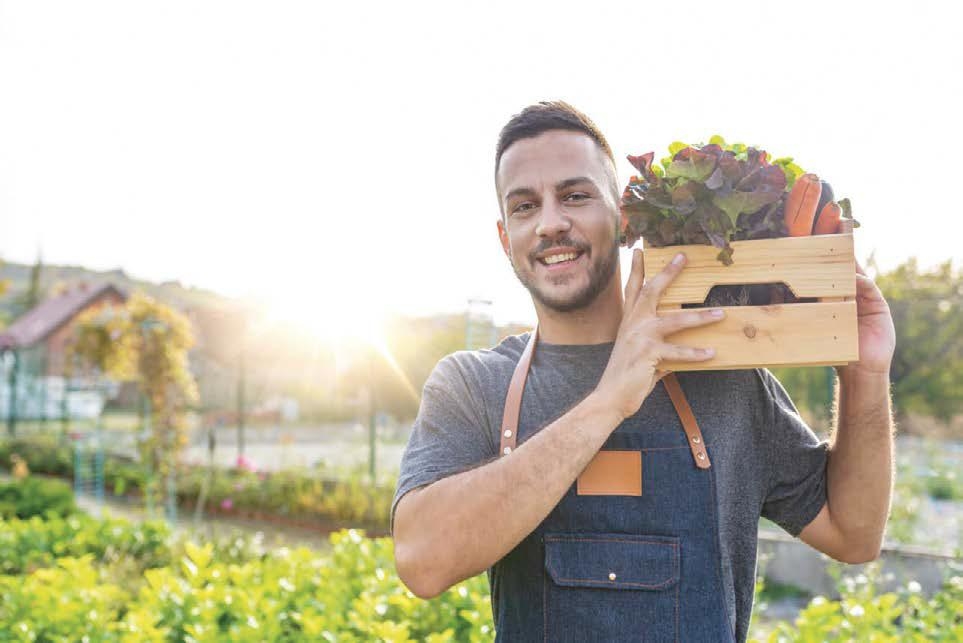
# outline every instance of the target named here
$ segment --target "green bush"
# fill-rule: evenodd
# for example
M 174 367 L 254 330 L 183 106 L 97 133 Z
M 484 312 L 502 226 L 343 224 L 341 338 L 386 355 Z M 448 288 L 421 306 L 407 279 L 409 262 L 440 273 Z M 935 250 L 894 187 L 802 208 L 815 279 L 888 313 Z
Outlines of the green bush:
M 17 454 L 24 459 L 31 471 L 40 472 L 64 477 L 73 476 L 73 456 L 71 450 L 66 446 L 61 444 L 55 436 L 35 436 L 28 438 L 4 439 L 0 440 L 0 467 L 7 468 L 11 465 L 11 455 Z
M 359 531 L 344 531 L 331 535 L 332 551 L 323 558 L 307 549 L 280 549 L 240 563 L 223 563 L 214 545 L 184 544 L 184 555 L 173 565 L 146 569 L 139 589 L 111 577 L 92 554 L 59 558 L 56 565 L 21 576 L 0 576 L 0 631 L 12 633 L 14 640 L 78 640 L 87 635 L 94 640 L 303 641 L 491 641 L 493 637 L 487 582 L 480 576 L 460 584 L 431 602 L 415 598 L 394 575 L 392 545 L 389 539 L 368 539 Z
M 26 576 L 0 576 L 0 630 L 3 641 L 78 641 L 83 640 L 118 641 L 116 622 L 130 597 L 122 587 L 105 581 L 101 572 L 92 564 L 92 555 L 80 558 L 59 558 L 56 567 L 39 569 Z
M 948 469 L 935 469 L 926 479 L 926 488 L 928 493 L 933 499 L 940 500 L 963 500 L 963 478 L 958 477 L 955 471 Z
M 309 520 L 320 520 L 368 526 L 374 529 L 387 530 L 387 523 L 396 480 L 390 477 L 372 488 L 364 468 L 355 468 L 336 471 L 320 472 L 294 468 L 275 472 L 253 472 L 235 469 L 211 471 L 205 467 L 193 467 L 178 475 L 177 490 L 179 502 L 189 504 L 196 500 L 206 477 L 210 476 L 210 486 L 207 496 L 207 506 L 230 512 L 263 512 Z
M 20 561 L 5 565 L 0 579 L 0 640 L 79 640 L 86 636 L 95 641 L 377 641 L 492 641 L 493 631 L 487 582 L 482 574 L 459 584 L 429 602 L 415 598 L 395 575 L 391 539 L 371 539 L 355 529 L 331 534 L 331 550 L 322 556 L 303 548 L 263 552 L 248 538 L 201 545 L 186 542 L 165 544 L 167 533 L 162 524 L 133 526 L 117 521 L 74 518 L 0 522 L 0 561 Z M 778 623 L 767 641 L 817 642 L 840 640 L 908 641 L 956 641 L 963 635 L 963 578 L 952 577 L 942 591 L 927 600 L 912 583 L 902 592 L 877 595 L 873 581 L 841 582 L 842 600 L 835 602 L 817 596 L 793 624 Z M 138 577 L 117 574 L 117 563 L 129 560 Z
M 53 566 L 57 558 L 90 556 L 102 566 L 134 561 L 139 570 L 167 565 L 171 560 L 171 553 L 167 543 L 171 533 L 165 523 L 152 521 L 136 524 L 121 520 L 97 520 L 80 513 L 64 518 L 52 517 L 46 520 L 36 516 L 27 520 L 0 520 L 0 574 L 13 575 L 28 572 L 37 568 Z
M 928 599 L 922 596 L 920 584 L 912 580 L 898 592 L 880 593 L 877 588 L 882 575 L 880 562 L 866 565 L 864 572 L 856 576 L 844 576 L 845 565 L 832 562 L 826 569 L 835 580 L 840 599 L 834 602 L 821 596 L 814 597 L 792 623 L 779 622 L 765 640 L 769 643 L 813 643 L 825 641 L 864 641 L 897 642 L 963 641 L 963 576 L 949 575 L 941 590 Z M 956 568 L 949 565 L 947 572 Z
M 324 471 L 292 469 L 275 472 L 253 472 L 244 470 L 180 466 L 177 473 L 176 490 L 178 501 L 182 506 L 193 507 L 206 480 L 211 484 L 206 497 L 206 508 L 231 514 L 260 513 L 291 517 L 299 520 L 332 523 L 338 526 L 360 526 L 385 533 L 396 481 L 394 476 L 382 477 L 375 486 L 370 485 L 365 467 Z M 73 456 L 70 448 L 59 443 L 54 436 L 36 436 L 11 440 L 0 439 L 0 465 L 8 461 L 11 453 L 18 453 L 24 458 L 32 472 L 73 478 Z M 107 456 L 104 463 L 105 487 L 115 494 L 142 493 L 146 486 L 147 472 L 138 464 L 119 457 Z
M 963 577 L 955 576 L 946 583 L 941 591 L 928 600 L 919 594 L 918 587 L 911 587 L 900 592 L 877 595 L 872 591 L 863 594 L 849 593 L 836 602 L 822 597 L 815 597 L 795 620 L 795 624 L 780 623 L 767 640 L 771 643 L 820 643 L 824 641 L 867 641 L 894 642 L 901 641 L 925 643 L 939 641 L 963 642 Z
M 0 483 L 0 518 L 6 519 L 13 518 L 25 519 L 30 517 L 47 515 L 58 516 L 68 516 L 76 511 L 73 492 L 69 485 L 59 480 L 28 477 L 24 479 L 7 483 Z

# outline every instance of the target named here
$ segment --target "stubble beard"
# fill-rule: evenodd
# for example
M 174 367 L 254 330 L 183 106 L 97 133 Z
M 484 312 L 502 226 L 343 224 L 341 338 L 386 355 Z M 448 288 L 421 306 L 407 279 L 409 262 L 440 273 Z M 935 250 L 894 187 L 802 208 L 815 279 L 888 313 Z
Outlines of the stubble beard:
M 556 312 L 565 313 L 583 309 L 591 305 L 612 279 L 617 267 L 619 242 L 617 237 L 607 253 L 602 253 L 597 261 L 592 260 L 590 250 L 586 249 L 586 254 L 590 254 L 589 273 L 589 281 L 583 288 L 563 298 L 556 298 L 543 291 L 535 284 L 534 273 L 536 266 L 532 271 L 524 273 L 518 269 L 516 262 L 512 262 L 513 269 L 521 284 L 529 291 L 533 298 L 544 306 Z M 532 255 L 526 259 L 533 265 L 536 261 Z

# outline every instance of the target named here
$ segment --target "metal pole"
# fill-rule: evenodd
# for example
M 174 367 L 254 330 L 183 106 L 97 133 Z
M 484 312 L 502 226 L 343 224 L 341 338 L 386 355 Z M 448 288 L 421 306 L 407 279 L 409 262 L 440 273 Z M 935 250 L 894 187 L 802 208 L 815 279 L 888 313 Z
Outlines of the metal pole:
M 168 451 L 167 455 L 168 463 L 166 481 L 166 510 L 168 522 L 173 528 L 177 519 L 176 484 L 175 476 L 176 458 L 172 446 L 172 433 L 169 429 L 167 432 Z
M 19 352 L 15 349 L 9 352 L 13 358 L 8 380 L 9 391 L 8 402 L 7 430 L 10 437 L 15 437 L 16 433 L 17 413 L 17 396 L 19 360 Z
M 239 354 L 239 368 L 237 388 L 237 407 L 238 423 L 237 427 L 238 435 L 238 456 L 239 460 L 244 454 L 245 448 L 244 438 L 245 412 L 245 350 L 243 344 Z
M 376 426 L 377 420 L 376 416 L 377 408 L 377 404 L 375 384 L 373 350 L 369 349 L 368 358 L 369 381 L 368 385 L 369 391 L 369 473 L 372 486 L 374 486 L 376 479 Z
M 147 449 L 146 467 L 145 494 L 145 498 L 146 510 L 149 518 L 154 518 L 154 480 L 155 458 L 157 450 L 153 448 L 151 440 L 152 424 L 152 407 L 150 396 L 142 392 L 143 410 L 143 423 L 142 440 L 150 445 L 150 449 Z
M 69 432 L 69 415 L 68 398 L 69 380 L 66 368 L 62 374 L 62 375 L 63 381 L 61 391 L 61 440 L 65 439 Z
M 101 418 L 98 418 L 95 431 L 95 447 L 93 468 L 94 468 L 93 474 L 94 478 L 93 482 L 95 495 L 97 506 L 97 518 L 102 517 L 103 513 L 105 492 L 104 465 L 104 448 L 102 436 L 102 425 Z
M 370 398 L 369 431 L 369 473 L 372 484 L 376 482 L 376 442 L 377 420 L 375 392 L 372 384 Z
M 48 371 L 49 367 L 49 353 L 45 350 L 43 354 L 43 366 L 41 380 L 41 394 L 40 417 L 40 423 L 43 430 L 46 431 L 48 418 L 46 413 L 47 407 L 48 390 L 47 383 L 49 375 Z
M 82 444 L 80 436 L 77 436 L 74 440 L 74 489 L 75 495 L 79 495 L 83 493 L 83 471 L 82 473 L 83 462 L 81 450 Z

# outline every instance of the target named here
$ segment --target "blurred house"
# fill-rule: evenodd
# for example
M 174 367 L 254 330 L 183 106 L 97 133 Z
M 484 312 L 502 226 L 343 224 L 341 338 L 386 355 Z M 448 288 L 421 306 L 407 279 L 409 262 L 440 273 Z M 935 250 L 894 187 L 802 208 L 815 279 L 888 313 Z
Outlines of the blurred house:
M 92 285 L 82 282 L 43 301 L 16 319 L 0 335 L 0 372 L 3 378 L 0 388 L 0 413 L 8 418 L 11 400 L 15 400 L 16 418 L 45 419 L 61 417 L 65 410 L 73 417 L 92 417 L 98 415 L 104 403 L 102 391 L 67 391 L 67 383 L 64 377 L 68 345 L 79 317 L 85 312 L 123 306 L 128 294 L 109 282 Z

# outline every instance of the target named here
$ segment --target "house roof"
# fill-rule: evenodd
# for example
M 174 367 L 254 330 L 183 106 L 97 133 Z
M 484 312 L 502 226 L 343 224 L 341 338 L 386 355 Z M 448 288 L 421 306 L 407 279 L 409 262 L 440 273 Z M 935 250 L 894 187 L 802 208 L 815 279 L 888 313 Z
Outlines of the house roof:
M 87 306 L 112 290 L 123 299 L 127 298 L 126 293 L 109 282 L 95 285 L 81 284 L 58 295 L 48 298 L 15 320 L 4 332 L 0 333 L 0 348 L 23 348 L 31 346 L 43 340 Z

